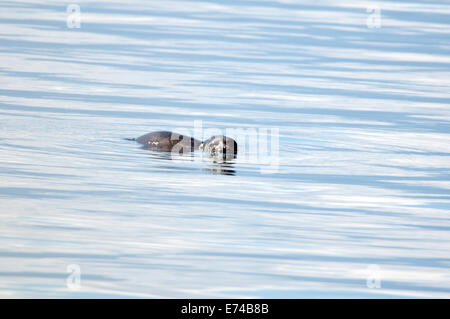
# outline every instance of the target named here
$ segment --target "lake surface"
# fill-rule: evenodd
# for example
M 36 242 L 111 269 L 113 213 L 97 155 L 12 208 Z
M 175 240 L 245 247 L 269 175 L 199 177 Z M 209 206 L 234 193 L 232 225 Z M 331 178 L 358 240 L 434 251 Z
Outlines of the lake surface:
M 71 7 L 58 1 L 1 1 L 0 12 L 0 297 L 38 297 L 253 298 L 304 298 L 450 297 L 450 4 L 440 1 L 377 1 L 365 3 L 360 1 L 127 1 L 78 1 Z M 200 139 L 231 129 L 240 129 L 238 158 L 222 164 L 198 153 L 181 156 L 146 151 L 128 139 L 153 131 L 166 130 L 190 134 Z M 268 131 L 268 146 L 277 146 L 271 155 L 252 157 L 251 137 L 262 137 Z

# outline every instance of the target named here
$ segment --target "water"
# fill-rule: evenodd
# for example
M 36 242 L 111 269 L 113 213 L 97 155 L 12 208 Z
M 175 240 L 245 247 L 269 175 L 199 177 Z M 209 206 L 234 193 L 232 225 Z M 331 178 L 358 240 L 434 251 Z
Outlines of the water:
M 0 297 L 270 297 L 274 298 L 329 297 L 450 297 L 450 178 L 450 5 L 442 1 L 377 2 L 345 1 L 129 1 L 107 1 L 102 2 L 76 1 L 81 11 L 81 25 L 77 28 L 76 10 L 67 12 L 66 2 L 2 1 L 0 8 Z M 253 133 L 265 128 L 279 129 L 279 164 L 274 171 L 264 173 L 265 163 L 244 161 L 251 151 L 241 145 L 238 157 L 226 166 L 199 155 L 172 157 L 143 150 L 126 139 L 157 130 L 192 131 L 199 122 L 205 129 L 241 128 Z

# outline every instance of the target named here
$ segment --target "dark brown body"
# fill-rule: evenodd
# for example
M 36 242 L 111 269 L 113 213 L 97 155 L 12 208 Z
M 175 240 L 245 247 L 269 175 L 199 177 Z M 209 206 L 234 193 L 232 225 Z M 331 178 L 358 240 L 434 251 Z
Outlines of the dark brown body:
M 144 148 L 151 150 L 171 152 L 173 151 L 178 152 L 188 152 L 193 151 L 198 149 L 201 143 L 199 140 L 186 136 L 180 134 L 167 131 L 158 131 L 156 132 L 148 133 L 136 139 L 136 141 L 142 144 Z

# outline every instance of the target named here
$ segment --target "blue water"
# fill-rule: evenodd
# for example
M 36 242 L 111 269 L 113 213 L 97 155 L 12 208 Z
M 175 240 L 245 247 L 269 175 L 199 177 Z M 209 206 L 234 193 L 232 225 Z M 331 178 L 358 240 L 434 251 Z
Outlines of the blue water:
M 443 1 L 379 1 L 271 1 L 131 1 L 77 2 L 79 14 L 59 1 L 36 2 L 2 1 L 0 10 L 0 297 L 105 297 L 208 298 L 237 297 L 300 298 L 450 297 L 450 4 Z M 266 129 L 278 133 L 278 152 L 268 161 L 252 159 L 248 136 L 237 136 L 239 151 L 237 158 L 223 164 L 196 152 L 187 157 L 146 151 L 126 139 L 161 129 L 190 134 L 200 139 L 229 128 L 256 135 Z

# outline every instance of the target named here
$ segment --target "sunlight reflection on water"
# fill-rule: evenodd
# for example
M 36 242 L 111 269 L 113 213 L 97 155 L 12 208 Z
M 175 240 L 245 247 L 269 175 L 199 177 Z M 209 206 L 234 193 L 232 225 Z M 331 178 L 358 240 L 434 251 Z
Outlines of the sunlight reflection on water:
M 317 2 L 283 1 L 230 1 L 226 3 L 179 1 L 128 2 L 126 7 L 117 1 L 78 1 L 82 18 L 80 28 L 68 29 L 66 4 L 10 1 L 0 3 L 0 199 L 0 297 L 7 297 L 320 297 L 450 297 L 449 177 L 450 133 L 449 21 L 450 5 L 412 1 L 407 3 L 381 2 L 381 28 L 367 27 L 367 4 L 359 1 Z M 142 150 L 134 143 L 123 139 L 158 130 L 189 131 L 199 119 L 205 128 L 279 129 L 279 168 L 274 174 L 261 174 L 262 165 L 244 161 L 245 151 L 230 163 L 215 163 L 197 153 L 182 158 Z M 66 287 L 67 265 L 80 265 L 81 285 L 77 291 Z M 368 288 L 371 265 L 378 266 L 381 288 Z

